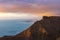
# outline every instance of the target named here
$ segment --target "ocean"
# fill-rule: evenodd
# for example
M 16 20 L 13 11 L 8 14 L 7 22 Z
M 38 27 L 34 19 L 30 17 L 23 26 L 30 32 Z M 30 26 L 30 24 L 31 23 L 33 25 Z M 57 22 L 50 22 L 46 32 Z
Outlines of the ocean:
M 26 21 L 14 20 L 0 20 L 0 37 L 7 36 L 13 36 L 19 33 L 20 33 L 30 27 L 34 22 L 26 22 L 28 21 L 24 22 Z

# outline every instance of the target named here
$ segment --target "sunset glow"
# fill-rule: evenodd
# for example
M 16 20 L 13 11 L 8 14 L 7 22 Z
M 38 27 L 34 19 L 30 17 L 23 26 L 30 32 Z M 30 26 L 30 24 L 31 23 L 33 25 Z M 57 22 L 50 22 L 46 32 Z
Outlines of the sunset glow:
M 43 13 L 41 14 L 37 14 L 35 15 L 42 16 L 58 16 L 58 15 L 51 13 Z
M 2 20 L 3 18 L 3 20 L 7 19 L 11 20 L 9 19 L 18 19 L 25 20 L 23 19 L 27 20 L 31 19 L 38 20 L 40 18 L 36 15 L 35 15 L 27 13 L 5 13 L 1 12 L 0 15 L 0 20 Z
M 16 13 L 11 13 L 13 12 L 9 13 L 0 12 L 0 20 L 10 19 L 8 20 L 15 19 L 24 19 L 22 20 L 26 19 L 30 20 L 29 19 L 39 20 L 42 19 L 43 16 L 58 16 L 56 14 L 50 13 L 40 13 L 42 14 L 36 13 L 38 14 L 34 13 L 36 14 L 28 13 L 20 13 L 22 12 Z

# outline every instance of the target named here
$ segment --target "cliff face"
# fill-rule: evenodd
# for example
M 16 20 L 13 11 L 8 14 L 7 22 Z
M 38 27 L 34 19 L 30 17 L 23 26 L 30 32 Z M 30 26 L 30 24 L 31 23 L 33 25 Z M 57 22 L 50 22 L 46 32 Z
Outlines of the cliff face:
M 46 17 L 45 15 L 42 20 L 35 22 L 31 27 L 20 33 L 14 36 L 8 36 L 10 37 L 7 36 L 0 38 L 0 40 L 60 40 L 60 17 L 56 16 Z

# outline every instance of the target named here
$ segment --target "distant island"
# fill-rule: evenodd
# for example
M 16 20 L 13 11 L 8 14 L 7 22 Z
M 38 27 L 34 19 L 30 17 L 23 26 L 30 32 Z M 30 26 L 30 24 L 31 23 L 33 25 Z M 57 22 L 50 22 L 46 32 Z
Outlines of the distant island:
M 20 33 L 15 35 L 16 36 L 8 36 L 0 37 L 0 40 L 60 40 L 60 16 L 49 16 L 51 17 L 44 16 L 42 20 L 38 21 L 37 21 L 29 28 Z

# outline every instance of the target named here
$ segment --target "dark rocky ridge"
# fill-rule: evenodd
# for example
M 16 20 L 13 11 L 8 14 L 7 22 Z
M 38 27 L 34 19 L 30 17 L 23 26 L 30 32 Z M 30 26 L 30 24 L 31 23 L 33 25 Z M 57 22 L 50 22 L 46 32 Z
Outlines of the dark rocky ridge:
M 1 40 L 60 40 L 60 16 L 52 16 L 48 17 L 44 16 L 42 20 L 35 22 L 31 27 L 20 33 L 14 36 L 5 36 L 1 38 L 0 39 Z

